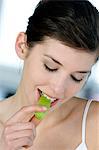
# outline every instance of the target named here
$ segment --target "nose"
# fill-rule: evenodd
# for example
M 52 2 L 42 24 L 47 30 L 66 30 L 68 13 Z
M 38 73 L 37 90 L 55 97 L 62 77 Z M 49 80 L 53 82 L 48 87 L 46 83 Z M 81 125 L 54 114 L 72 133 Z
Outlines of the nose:
M 51 90 L 53 91 L 53 95 L 56 97 L 63 99 L 65 98 L 66 88 L 67 87 L 66 78 L 65 79 L 63 78 L 58 78 L 57 80 L 55 79 L 51 84 Z

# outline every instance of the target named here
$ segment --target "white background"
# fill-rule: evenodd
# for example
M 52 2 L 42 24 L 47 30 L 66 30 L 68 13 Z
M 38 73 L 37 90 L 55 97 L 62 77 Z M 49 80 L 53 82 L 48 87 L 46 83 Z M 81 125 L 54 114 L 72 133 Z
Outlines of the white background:
M 18 61 L 18 59 L 15 52 L 15 46 L 14 48 L 15 42 L 16 37 L 19 31 L 25 31 L 27 24 L 28 18 L 31 14 L 32 15 L 34 9 L 36 5 L 39 1 L 40 0 L 1 0 L 3 1 L 2 5 L 2 9 L 0 13 L 1 18 L 0 23 L 0 64 L 11 65 L 17 65 Z M 99 8 L 99 0 L 90 0 L 93 4 Z
M 17 68 L 20 68 L 21 66 L 21 61 L 17 56 L 15 50 L 15 42 L 17 35 L 20 31 L 25 31 L 27 26 L 28 18 L 33 13 L 34 9 L 39 1 L 40 0 L 0 0 L 0 1 L 2 4 L 0 7 L 0 48 L 0 87 L 1 97 L 4 97 L 1 95 L 4 95 L 5 91 L 9 89 L 9 90 L 13 89 L 15 90 L 18 84 L 18 82 L 20 79 L 20 75 Z M 90 82 L 88 82 L 88 87 L 87 85 L 86 91 L 88 90 L 91 91 L 93 96 L 97 99 L 99 99 L 99 61 L 95 67 L 90 79 Z M 99 11 L 99 0 L 90 0 L 97 8 Z M 83 93 L 85 93 L 83 89 L 82 93 L 82 95 L 84 95 Z M 90 90 L 89 88 L 93 88 Z
M 0 19 L 1 17 L 0 24 L 0 64 L 11 65 L 17 65 L 18 58 L 17 57 L 15 51 L 15 47 L 14 47 L 17 34 L 21 31 L 25 31 L 27 25 L 28 19 L 29 16 L 32 15 L 34 9 L 36 5 L 39 1 L 40 0 L 3 0 L 2 4 L 2 8 L 0 14 Z

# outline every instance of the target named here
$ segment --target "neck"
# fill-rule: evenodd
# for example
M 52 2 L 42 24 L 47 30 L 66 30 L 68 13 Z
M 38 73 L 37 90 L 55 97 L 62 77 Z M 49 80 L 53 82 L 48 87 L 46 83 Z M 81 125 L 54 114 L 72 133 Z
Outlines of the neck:
M 45 128 L 49 129 L 53 127 L 63 123 L 65 121 L 69 121 L 71 117 L 71 120 L 75 119 L 75 117 L 73 117 L 73 113 L 75 110 L 78 104 L 78 103 L 73 100 L 75 99 L 71 99 L 67 101 L 60 106 L 58 107 L 54 110 L 49 112 L 42 122 L 39 124 L 44 128 Z

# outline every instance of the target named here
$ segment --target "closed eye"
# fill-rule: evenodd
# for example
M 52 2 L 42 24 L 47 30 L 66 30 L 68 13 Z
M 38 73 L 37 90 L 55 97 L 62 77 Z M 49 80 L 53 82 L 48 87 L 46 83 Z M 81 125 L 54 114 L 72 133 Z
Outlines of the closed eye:
M 45 63 L 44 65 L 45 69 L 49 71 L 50 72 L 55 72 L 59 69 L 55 68 L 56 69 L 48 67 Z
M 80 82 L 84 79 L 82 78 L 83 79 L 78 79 L 71 75 L 71 77 L 74 81 L 79 82 Z

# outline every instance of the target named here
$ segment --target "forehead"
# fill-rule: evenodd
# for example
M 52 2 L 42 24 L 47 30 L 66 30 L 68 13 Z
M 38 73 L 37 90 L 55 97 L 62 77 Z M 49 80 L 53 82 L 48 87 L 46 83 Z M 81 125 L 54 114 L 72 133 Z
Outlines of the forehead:
M 96 53 L 90 53 L 89 51 L 89 53 L 84 50 L 78 50 L 67 46 L 61 43 L 60 41 L 53 39 L 48 38 L 48 39 L 45 40 L 43 44 L 41 44 L 41 45 L 43 49 L 42 53 L 45 54 L 46 54 L 52 57 L 58 61 L 65 67 L 69 66 L 70 67 L 77 70 L 82 69 L 82 70 L 85 69 L 83 70 L 88 69 L 92 68 L 91 67 L 95 62 L 96 57 Z

